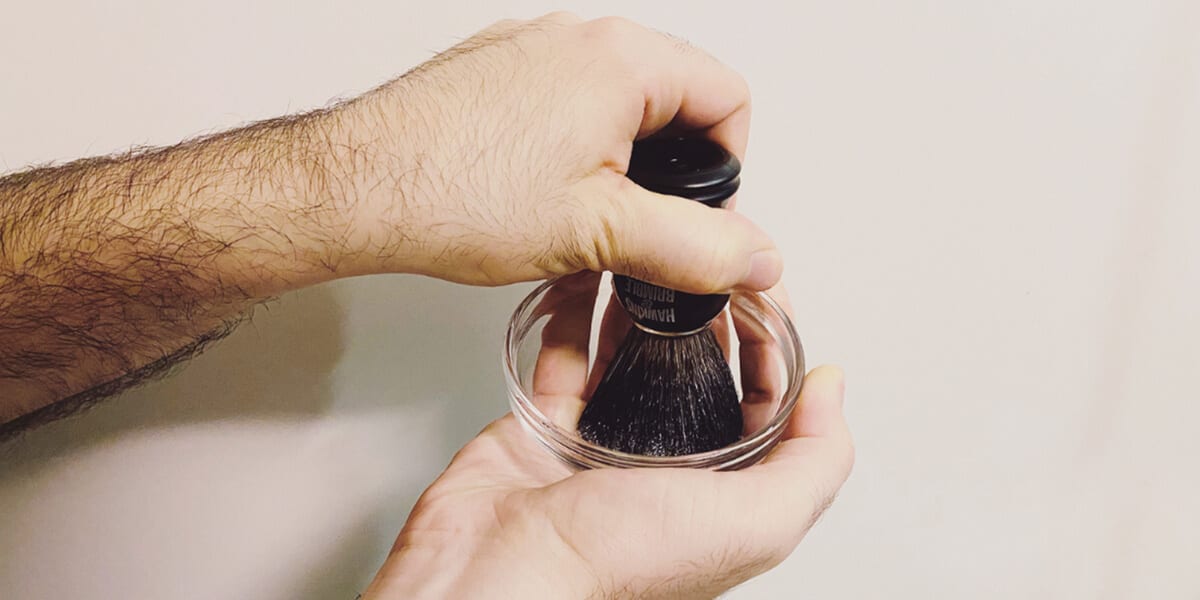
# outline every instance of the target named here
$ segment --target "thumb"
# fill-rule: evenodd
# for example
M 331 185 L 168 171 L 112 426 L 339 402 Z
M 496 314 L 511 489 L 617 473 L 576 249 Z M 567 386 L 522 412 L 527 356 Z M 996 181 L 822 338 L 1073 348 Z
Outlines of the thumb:
M 780 549 L 789 552 L 832 502 L 849 475 L 854 462 L 854 446 L 843 411 L 845 388 L 843 372 L 837 367 L 821 366 L 805 375 L 799 401 L 784 432 L 783 439 L 762 462 L 746 470 L 745 474 L 758 480 L 759 494 L 781 500 L 776 506 L 784 507 L 778 519 L 770 520 L 772 530 L 791 539 Z M 752 502 L 754 497 L 747 497 L 743 501 Z
M 717 293 L 739 288 L 762 290 L 773 286 L 782 275 L 782 258 L 771 239 L 759 228 L 743 216 L 728 210 L 715 209 L 691 200 L 648 191 L 623 177 L 618 192 L 602 209 L 600 234 L 595 236 L 596 259 L 601 270 L 608 270 L 682 291 L 696 293 Z

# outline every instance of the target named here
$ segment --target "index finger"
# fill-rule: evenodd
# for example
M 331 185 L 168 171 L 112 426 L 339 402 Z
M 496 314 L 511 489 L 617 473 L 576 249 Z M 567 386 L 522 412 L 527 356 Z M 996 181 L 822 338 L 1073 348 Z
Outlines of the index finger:
M 541 333 L 541 343 L 532 378 L 532 401 L 545 416 L 563 428 L 573 430 L 582 409 L 582 396 L 587 379 L 588 365 L 588 348 L 591 330 L 592 311 L 600 278 L 598 273 L 583 272 L 561 278 L 550 288 L 538 308 L 550 316 Z

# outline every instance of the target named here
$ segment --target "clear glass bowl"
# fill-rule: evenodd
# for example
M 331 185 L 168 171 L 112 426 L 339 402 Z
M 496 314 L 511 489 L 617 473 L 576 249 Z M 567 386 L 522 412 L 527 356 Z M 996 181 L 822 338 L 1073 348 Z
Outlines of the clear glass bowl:
M 600 375 L 612 352 L 630 326 L 628 318 L 612 297 L 608 275 L 582 273 L 548 281 L 537 288 L 518 305 L 507 328 L 503 357 L 511 407 L 522 426 L 551 454 L 576 469 L 611 467 L 679 467 L 731 470 L 751 466 L 767 454 L 778 442 L 797 403 L 805 369 L 802 345 L 789 318 L 778 304 L 765 293 L 734 293 L 727 309 L 712 324 L 719 338 L 723 339 L 739 391 L 746 427 L 740 440 L 726 447 L 698 454 L 669 457 L 637 455 L 619 452 L 583 440 L 574 429 L 591 387 Z

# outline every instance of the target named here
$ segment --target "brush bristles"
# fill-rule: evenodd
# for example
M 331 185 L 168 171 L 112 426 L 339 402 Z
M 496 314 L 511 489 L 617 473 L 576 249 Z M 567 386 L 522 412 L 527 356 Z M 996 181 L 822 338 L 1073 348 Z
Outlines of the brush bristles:
M 587 441 L 627 453 L 657 456 L 677 456 L 714 450 L 731 444 L 739 439 L 744 423 L 732 374 L 714 334 L 708 327 L 696 334 L 674 337 L 654 335 L 633 327 L 618 350 L 594 393 L 587 403 L 578 424 L 578 432 Z

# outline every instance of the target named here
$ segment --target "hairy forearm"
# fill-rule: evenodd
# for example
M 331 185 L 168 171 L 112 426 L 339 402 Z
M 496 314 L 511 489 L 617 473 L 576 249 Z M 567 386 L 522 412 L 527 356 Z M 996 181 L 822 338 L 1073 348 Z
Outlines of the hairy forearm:
M 238 316 L 259 300 L 335 276 L 352 240 L 338 238 L 349 229 L 347 204 L 355 200 L 341 188 L 354 143 L 337 109 L 268 122 L 171 147 L 32 170 L 0 178 L 0 424 L 88 390 L 116 387 L 197 350 L 204 342 L 220 336 Z
M 782 266 L 769 236 L 733 212 L 707 210 L 688 201 L 665 201 L 624 177 L 633 141 L 673 122 L 703 130 L 740 156 L 745 144 L 750 102 L 744 80 L 719 63 L 666 37 L 619 19 L 582 20 L 559 12 L 533 21 L 499 23 L 394 81 L 333 109 L 245 128 L 167 149 L 87 161 L 0 177 L 0 438 L 8 421 L 48 406 L 59 408 L 117 391 L 201 348 L 260 299 L 330 278 L 380 272 L 413 272 L 469 284 L 498 285 L 587 271 L 611 270 L 695 293 L 720 293 L 741 285 L 761 290 L 777 282 Z

